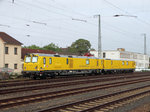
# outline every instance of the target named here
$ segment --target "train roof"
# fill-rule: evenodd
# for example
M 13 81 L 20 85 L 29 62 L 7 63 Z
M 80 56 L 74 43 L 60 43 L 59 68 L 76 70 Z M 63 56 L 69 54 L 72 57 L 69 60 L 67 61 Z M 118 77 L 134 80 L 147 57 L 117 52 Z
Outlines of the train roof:
M 99 59 L 110 60 L 114 60 L 127 61 L 133 61 L 135 60 L 127 59 L 114 59 L 102 58 L 92 57 L 82 56 L 68 55 L 64 55 L 54 54 L 50 54 L 36 53 L 31 53 L 31 54 L 40 56 L 44 56 L 55 57 L 60 57 L 73 58 L 84 58 L 88 59 L 86 58 L 91 59 Z
M 113 59 L 103 58 L 106 60 L 115 60 L 128 61 L 133 61 L 135 60 L 129 59 Z
M 40 56 L 44 56 L 55 57 L 60 57 L 73 58 L 82 58 L 95 59 L 99 59 L 101 58 L 92 57 L 82 56 L 68 55 L 64 55 L 54 54 L 50 54 L 36 53 L 31 53 L 31 54 Z

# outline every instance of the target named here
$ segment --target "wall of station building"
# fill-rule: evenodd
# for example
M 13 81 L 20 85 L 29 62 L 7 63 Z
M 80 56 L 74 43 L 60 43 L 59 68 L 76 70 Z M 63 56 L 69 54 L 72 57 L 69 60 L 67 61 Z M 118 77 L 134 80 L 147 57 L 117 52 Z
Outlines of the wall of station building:
M 142 54 L 138 53 L 123 51 L 115 50 L 117 51 L 113 50 L 115 51 L 103 51 L 101 54 L 102 58 L 113 59 L 125 59 L 134 60 L 136 63 L 136 68 L 138 69 L 147 68 L 145 69 L 149 68 L 149 56 L 147 55 Z M 96 51 L 90 51 L 91 55 L 92 54 L 96 57 L 98 57 L 98 52 Z
M 4 65 L 4 43 L 0 37 L 0 67 L 1 69 Z
M 1 38 L 0 40 L 0 67 L 1 69 L 5 67 L 5 68 L 9 68 L 13 70 L 15 72 L 13 73 L 18 73 L 20 74 L 22 70 L 21 59 L 21 45 L 16 45 L 4 44 L 4 42 Z M 8 54 L 5 53 L 5 47 L 8 47 Z M 17 54 L 14 54 L 14 48 L 17 48 Z M 6 67 L 6 63 L 8 66 L 9 67 Z

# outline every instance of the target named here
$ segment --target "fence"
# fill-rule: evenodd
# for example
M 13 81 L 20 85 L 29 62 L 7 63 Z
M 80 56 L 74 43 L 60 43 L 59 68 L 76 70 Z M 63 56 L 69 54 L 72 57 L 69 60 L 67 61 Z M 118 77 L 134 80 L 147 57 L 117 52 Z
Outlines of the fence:
M 9 79 L 10 74 L 12 74 L 14 70 L 9 68 L 0 68 L 0 79 Z

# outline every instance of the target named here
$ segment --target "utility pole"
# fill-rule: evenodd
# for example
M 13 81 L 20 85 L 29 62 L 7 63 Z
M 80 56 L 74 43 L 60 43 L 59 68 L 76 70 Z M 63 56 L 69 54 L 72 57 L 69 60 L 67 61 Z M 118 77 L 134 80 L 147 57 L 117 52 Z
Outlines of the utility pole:
M 146 34 L 144 34 L 144 55 L 148 54 L 146 52 Z
M 101 55 L 102 49 L 101 36 L 101 16 L 100 15 L 96 15 L 94 16 L 98 17 L 98 58 L 102 58 Z
M 12 3 L 14 3 L 14 0 L 12 0 Z

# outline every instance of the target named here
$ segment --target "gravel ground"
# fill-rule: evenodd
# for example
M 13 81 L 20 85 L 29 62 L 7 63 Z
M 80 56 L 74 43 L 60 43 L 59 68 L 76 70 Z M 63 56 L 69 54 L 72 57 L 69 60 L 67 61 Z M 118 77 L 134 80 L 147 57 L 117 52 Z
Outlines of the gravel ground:
M 112 88 L 108 89 L 105 89 L 89 92 L 76 95 L 70 96 L 59 98 L 52 99 L 48 101 L 39 102 L 26 105 L 23 105 L 19 107 L 15 107 L 10 109 L 6 109 L 2 111 L 5 112 L 36 112 L 42 109 L 47 108 L 58 105 L 60 105 L 75 101 L 78 101 L 94 97 L 109 94 L 107 93 L 112 93 L 121 91 L 133 88 L 142 87 L 140 86 L 148 85 L 150 84 L 150 80 L 149 82 L 138 83 L 129 85 L 127 85 L 119 87 Z M 114 112 L 123 112 L 128 111 L 132 109 L 133 109 L 134 105 L 132 105 L 130 104 L 128 108 L 124 108 L 124 111 L 123 108 L 121 108 L 117 110 L 113 111 Z M 141 103 L 143 101 L 142 99 Z M 137 101 L 136 104 L 137 106 Z
M 140 105 L 133 109 L 128 112 L 150 112 L 150 96 L 148 97 L 147 97 L 143 99 L 141 100 L 143 100 L 141 104 L 143 106 L 140 106 Z
M 31 91 L 22 92 L 12 93 L 13 94 L 0 95 L 0 99 L 4 99 L 9 98 L 17 97 L 30 95 L 42 93 L 51 92 L 63 90 L 76 88 L 83 87 L 92 86 L 96 85 L 105 84 L 117 82 L 130 80 L 134 80 L 132 79 L 125 79 L 127 78 L 120 80 L 115 80 L 102 82 L 90 83 L 86 84 L 74 85 L 62 87 L 53 88 L 47 89 L 43 89 Z M 142 79 L 140 78 L 134 78 L 137 79 Z M 75 81 L 69 81 L 72 82 L 77 82 Z
M 150 112 L 150 96 L 147 96 L 139 100 L 135 101 L 132 102 L 121 107 L 115 109 L 111 111 L 108 112 Z

